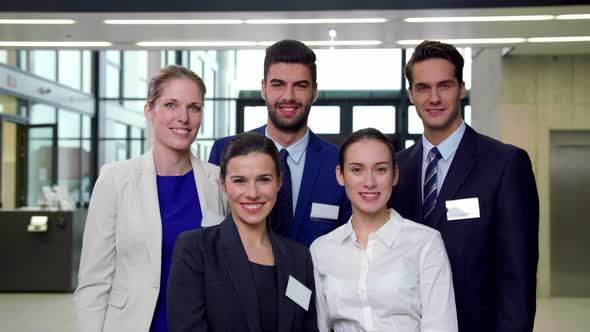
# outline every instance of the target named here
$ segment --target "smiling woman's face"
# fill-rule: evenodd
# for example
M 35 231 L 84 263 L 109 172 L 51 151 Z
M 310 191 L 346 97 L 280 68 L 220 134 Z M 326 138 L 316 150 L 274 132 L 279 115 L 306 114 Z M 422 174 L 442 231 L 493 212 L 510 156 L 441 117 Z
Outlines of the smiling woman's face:
M 277 195 L 280 188 L 281 180 L 276 173 L 276 168 L 272 158 L 267 154 L 259 152 L 253 152 L 246 155 L 233 157 L 228 161 L 226 174 L 223 180 L 223 189 L 227 195 L 234 220 L 236 223 L 241 222 L 252 225 L 263 223 L 271 211 L 276 201 Z
M 160 97 L 154 101 L 153 105 L 146 104 L 144 108 L 144 114 L 153 127 L 154 131 L 154 145 L 163 148 L 181 152 L 185 152 L 189 150 L 197 135 L 201 122 L 203 103 L 203 95 L 196 83 L 186 78 L 174 78 L 165 82 Z

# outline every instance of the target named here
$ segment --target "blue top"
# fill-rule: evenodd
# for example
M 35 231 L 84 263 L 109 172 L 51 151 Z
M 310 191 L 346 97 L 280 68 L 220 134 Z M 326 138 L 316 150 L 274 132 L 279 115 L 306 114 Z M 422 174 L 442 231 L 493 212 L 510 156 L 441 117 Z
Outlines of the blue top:
M 150 330 L 150 332 L 164 332 L 168 331 L 167 325 L 166 310 L 167 281 L 168 279 L 172 253 L 175 241 L 178 235 L 185 231 L 201 227 L 202 213 L 193 173 L 193 169 L 186 174 L 181 176 L 157 176 L 157 184 L 160 213 L 162 224 L 162 246 L 161 269 L 160 290 Z

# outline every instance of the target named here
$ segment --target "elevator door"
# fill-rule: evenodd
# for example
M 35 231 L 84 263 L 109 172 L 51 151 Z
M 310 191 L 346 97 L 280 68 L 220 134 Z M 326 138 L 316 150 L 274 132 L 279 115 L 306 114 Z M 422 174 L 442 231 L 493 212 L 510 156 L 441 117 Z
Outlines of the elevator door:
M 590 296 L 590 137 L 590 131 L 552 131 L 551 136 L 551 153 L 550 157 L 551 173 L 550 177 L 551 221 L 551 290 L 552 296 L 562 296 L 585 297 Z

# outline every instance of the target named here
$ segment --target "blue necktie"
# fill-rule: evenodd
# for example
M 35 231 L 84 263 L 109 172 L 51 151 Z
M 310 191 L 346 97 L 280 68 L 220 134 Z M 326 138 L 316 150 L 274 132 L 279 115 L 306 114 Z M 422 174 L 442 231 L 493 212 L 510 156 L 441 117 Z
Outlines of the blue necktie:
M 277 196 L 277 200 L 271 216 L 271 226 L 274 231 L 286 237 L 290 237 L 291 229 L 291 225 L 293 217 L 293 209 L 292 188 L 291 173 L 287 163 L 288 153 L 287 149 L 282 149 L 280 153 L 282 176 L 282 186 Z
M 440 153 L 436 147 L 433 147 L 428 154 L 428 165 L 425 173 L 423 193 L 423 221 L 428 222 L 428 217 L 431 216 L 435 206 L 437 198 L 437 168 L 438 160 L 442 157 Z

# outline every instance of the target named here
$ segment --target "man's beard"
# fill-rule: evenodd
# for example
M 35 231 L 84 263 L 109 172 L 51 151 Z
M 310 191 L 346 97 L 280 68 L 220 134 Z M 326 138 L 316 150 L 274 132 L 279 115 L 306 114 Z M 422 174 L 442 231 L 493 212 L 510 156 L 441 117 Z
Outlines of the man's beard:
M 296 132 L 303 128 L 303 127 L 307 126 L 307 123 L 311 107 L 311 104 L 305 105 L 305 109 L 303 104 L 297 103 L 298 108 L 303 108 L 303 112 L 296 118 L 294 122 L 287 123 L 283 122 L 278 113 L 280 112 L 279 109 L 280 102 L 275 105 L 275 111 L 273 111 L 269 104 L 267 104 L 268 116 L 273 126 L 280 130 L 288 132 Z

